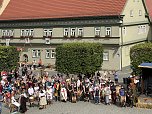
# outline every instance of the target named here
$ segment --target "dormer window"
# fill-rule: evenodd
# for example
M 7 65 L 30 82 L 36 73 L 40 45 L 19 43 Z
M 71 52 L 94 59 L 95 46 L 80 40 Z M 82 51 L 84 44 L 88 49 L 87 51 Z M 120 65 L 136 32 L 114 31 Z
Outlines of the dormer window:
M 51 38 L 52 36 L 52 29 L 44 29 L 43 33 L 43 37 L 47 38 Z

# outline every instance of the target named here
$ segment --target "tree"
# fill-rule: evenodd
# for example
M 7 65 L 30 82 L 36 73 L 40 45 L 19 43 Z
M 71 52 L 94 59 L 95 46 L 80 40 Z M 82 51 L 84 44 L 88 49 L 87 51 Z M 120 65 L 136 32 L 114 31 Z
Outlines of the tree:
M 97 43 L 69 43 L 61 45 L 56 48 L 56 70 L 62 73 L 64 73 L 69 74 L 67 73 L 76 74 L 80 73 L 83 74 L 90 74 L 94 73 L 101 68 L 101 65 L 103 61 L 103 49 L 101 44 Z
M 136 74 L 139 74 L 141 71 L 142 70 L 138 68 L 138 64 L 139 65 L 144 62 L 152 62 L 152 43 L 144 43 L 136 45 L 131 48 L 130 52 L 131 66 L 133 70 L 134 70 Z
M 17 47 L 9 46 L 0 46 L 0 71 L 6 70 L 4 71 L 9 71 L 13 69 L 14 69 L 15 65 L 16 67 L 18 63 L 17 63 L 19 60 L 19 53 L 16 48 Z

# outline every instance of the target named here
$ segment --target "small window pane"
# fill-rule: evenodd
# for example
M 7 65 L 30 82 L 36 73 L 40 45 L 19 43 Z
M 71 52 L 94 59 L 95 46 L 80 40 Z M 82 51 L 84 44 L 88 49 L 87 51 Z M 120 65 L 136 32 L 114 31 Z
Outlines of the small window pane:
M 35 58 L 37 56 L 36 51 L 37 50 L 32 50 L 32 57 Z
M 64 36 L 68 36 L 69 29 L 68 28 L 64 28 Z
M 37 57 L 40 57 L 41 55 L 41 51 L 39 50 L 37 50 Z
M 78 37 L 82 36 L 81 37 L 84 35 L 83 34 L 83 28 L 78 28 Z
M 50 50 L 46 50 L 46 57 L 47 59 L 50 58 Z
M 71 28 L 71 36 L 74 36 L 75 38 L 76 30 L 75 28 Z
M 56 55 L 55 50 L 56 49 L 51 49 L 51 58 L 54 59 L 55 57 L 55 53 Z
M 103 55 L 103 59 L 104 61 L 108 61 L 109 59 L 109 52 L 104 52 Z
M 100 27 L 95 27 L 95 36 L 100 36 Z

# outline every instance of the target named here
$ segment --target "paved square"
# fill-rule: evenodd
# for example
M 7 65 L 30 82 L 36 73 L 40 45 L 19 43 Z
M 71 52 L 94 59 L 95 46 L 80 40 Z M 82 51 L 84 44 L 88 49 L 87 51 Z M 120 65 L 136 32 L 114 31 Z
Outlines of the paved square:
M 128 107 L 124 108 L 118 107 L 114 105 L 106 105 L 102 104 L 98 105 L 92 104 L 94 103 L 83 102 L 79 101 L 81 102 L 74 103 L 66 102 L 68 103 L 60 102 L 54 102 L 54 104 L 49 106 L 48 105 L 46 109 L 39 110 L 38 107 L 31 107 L 33 108 L 28 107 L 29 110 L 25 113 L 28 114 L 151 114 L 151 110 L 149 109 L 144 109 L 133 107 L 135 108 L 130 108 Z M 10 114 L 8 110 L 9 109 L 3 108 L 3 110 L 2 114 Z

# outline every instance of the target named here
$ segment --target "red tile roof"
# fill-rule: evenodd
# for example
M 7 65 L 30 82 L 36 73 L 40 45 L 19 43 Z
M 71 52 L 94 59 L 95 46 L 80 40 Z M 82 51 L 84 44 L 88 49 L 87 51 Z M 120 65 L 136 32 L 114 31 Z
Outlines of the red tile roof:
M 152 23 L 152 0 L 145 0 L 146 1 L 146 5 L 150 18 Z
M 2 5 L 3 1 L 4 0 L 0 0 L 0 7 Z
M 120 15 L 122 11 L 127 0 L 11 0 L 10 2 L 0 17 L 0 20 L 13 20 L 28 19 L 32 19 L 51 18 L 62 18 L 75 17 L 94 16 L 99 16 L 116 15 Z

